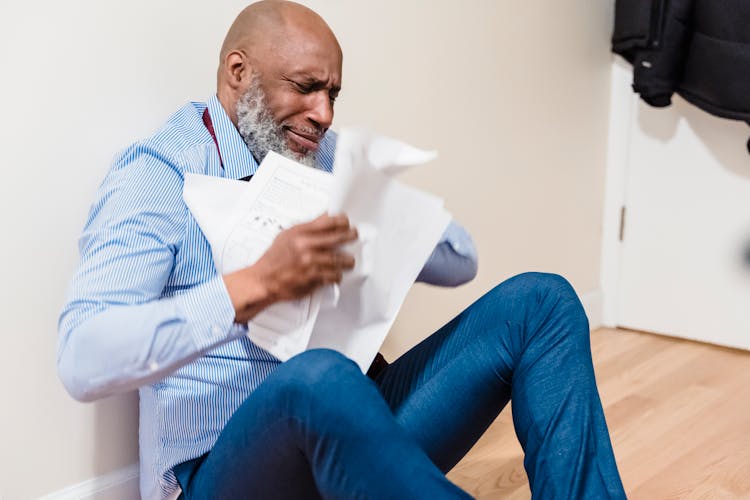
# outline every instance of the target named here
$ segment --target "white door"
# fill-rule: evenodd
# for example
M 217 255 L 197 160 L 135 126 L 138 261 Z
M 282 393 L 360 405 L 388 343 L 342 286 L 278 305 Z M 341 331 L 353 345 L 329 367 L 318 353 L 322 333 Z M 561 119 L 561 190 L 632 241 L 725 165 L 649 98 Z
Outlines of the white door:
M 616 322 L 620 326 L 698 340 L 728 346 L 750 349 L 750 157 L 746 146 L 750 133 L 748 124 L 713 117 L 676 96 L 671 107 L 655 110 L 639 100 L 630 118 L 625 180 L 625 213 L 620 255 L 619 289 L 617 295 Z

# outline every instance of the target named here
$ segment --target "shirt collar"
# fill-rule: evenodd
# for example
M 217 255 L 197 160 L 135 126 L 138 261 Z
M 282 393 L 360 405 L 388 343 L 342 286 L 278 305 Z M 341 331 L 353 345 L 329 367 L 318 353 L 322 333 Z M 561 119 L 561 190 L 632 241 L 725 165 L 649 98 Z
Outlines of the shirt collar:
M 223 165 L 225 178 L 240 179 L 254 174 L 258 168 L 258 164 L 233 123 L 224 109 L 215 93 L 208 99 L 207 106 L 215 132 L 219 150 Z

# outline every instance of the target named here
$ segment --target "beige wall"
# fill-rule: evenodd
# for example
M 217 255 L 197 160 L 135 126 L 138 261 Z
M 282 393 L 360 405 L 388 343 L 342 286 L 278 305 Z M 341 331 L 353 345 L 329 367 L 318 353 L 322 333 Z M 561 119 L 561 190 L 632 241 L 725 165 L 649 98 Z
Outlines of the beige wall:
M 438 161 L 407 175 L 405 179 L 442 196 L 455 217 L 471 230 L 479 249 L 480 273 L 474 282 L 455 291 L 421 286 L 414 287 L 384 348 L 387 355 L 395 356 L 434 330 L 492 286 L 517 273 L 530 270 L 556 272 L 568 277 L 580 294 L 598 289 L 603 195 L 608 120 L 612 2 L 508 2 L 496 0 L 450 1 L 413 0 L 406 2 L 312 2 L 338 33 L 345 51 L 344 89 L 337 117 L 338 125 L 364 123 L 377 130 L 441 152 Z M 360 17 L 368 22 L 352 22 Z
M 498 281 L 525 269 L 564 273 L 581 293 L 597 289 L 609 84 L 608 42 L 612 1 L 514 2 L 495 0 L 382 0 L 378 2 L 321 0 L 306 2 L 326 17 L 340 38 L 345 54 L 344 91 L 339 101 L 337 125 L 359 124 L 441 152 L 440 160 L 404 178 L 446 198 L 448 208 L 472 231 L 480 252 L 480 274 L 475 282 L 454 291 L 415 286 L 385 350 L 392 355 L 410 346 Z M 32 498 L 131 464 L 136 460 L 137 401 L 133 394 L 85 406 L 70 400 L 55 377 L 56 319 L 77 257 L 75 243 L 94 192 L 115 151 L 155 128 L 184 101 L 205 99 L 213 89 L 216 55 L 224 32 L 243 2 L 158 1 L 100 2 L 3 2 L 0 8 L 0 94 L 5 98 L 0 130 L 4 179 L 0 186 L 0 211 L 4 228 L 2 309 L 5 329 L 0 336 L 0 371 L 5 389 L 0 424 L 0 499 Z

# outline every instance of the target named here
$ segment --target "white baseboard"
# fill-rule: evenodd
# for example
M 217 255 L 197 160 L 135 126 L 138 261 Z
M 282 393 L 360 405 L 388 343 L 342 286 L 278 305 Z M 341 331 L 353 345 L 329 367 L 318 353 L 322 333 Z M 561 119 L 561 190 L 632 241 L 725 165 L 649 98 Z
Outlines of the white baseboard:
M 598 289 L 582 294 L 579 296 L 589 320 L 590 329 L 594 330 L 603 326 L 604 296 L 602 289 Z
M 40 500 L 136 500 L 140 499 L 139 488 L 139 475 L 138 464 L 133 464 L 124 468 L 79 483 L 41 497 Z

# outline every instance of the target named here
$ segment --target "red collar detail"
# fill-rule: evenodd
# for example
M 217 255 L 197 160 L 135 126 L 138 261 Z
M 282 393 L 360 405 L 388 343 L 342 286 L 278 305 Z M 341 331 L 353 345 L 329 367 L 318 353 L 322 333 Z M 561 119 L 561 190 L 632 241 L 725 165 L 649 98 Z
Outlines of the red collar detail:
M 220 159 L 221 167 L 224 168 L 223 161 L 214 129 L 211 118 L 207 107 L 203 113 L 202 118 L 203 122 L 211 136 L 216 146 L 218 154 Z

